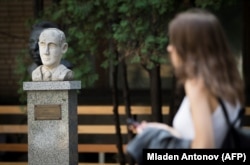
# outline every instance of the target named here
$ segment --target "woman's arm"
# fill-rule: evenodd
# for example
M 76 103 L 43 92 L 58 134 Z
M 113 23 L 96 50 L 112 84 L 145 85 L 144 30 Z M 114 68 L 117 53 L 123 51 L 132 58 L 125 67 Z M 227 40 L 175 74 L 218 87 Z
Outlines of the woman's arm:
M 153 122 L 148 122 L 144 121 L 141 123 L 137 126 L 136 126 L 135 130 L 136 128 L 135 132 L 139 134 L 146 128 L 151 127 L 157 128 L 165 130 L 169 132 L 173 135 L 177 137 L 181 137 L 179 133 L 180 132 L 178 132 L 172 127 L 168 125 L 163 123 Z
M 214 104 L 214 99 L 216 103 L 216 99 L 213 96 L 209 95 L 209 93 L 204 86 L 202 81 L 201 80 L 193 79 L 194 80 L 190 80 L 186 81 L 185 86 L 185 91 L 188 98 L 190 102 L 191 107 L 191 111 L 194 127 L 195 136 L 191 144 L 191 148 L 214 148 L 214 140 L 213 129 L 212 118 L 211 116 L 213 109 L 218 105 Z M 177 137 L 181 137 L 179 133 L 174 128 L 162 123 L 153 122 L 149 122 L 149 123 L 144 121 L 140 124 L 135 127 L 136 128 L 130 128 L 132 129 L 139 134 L 147 127 L 151 127 L 160 128 L 168 131 Z

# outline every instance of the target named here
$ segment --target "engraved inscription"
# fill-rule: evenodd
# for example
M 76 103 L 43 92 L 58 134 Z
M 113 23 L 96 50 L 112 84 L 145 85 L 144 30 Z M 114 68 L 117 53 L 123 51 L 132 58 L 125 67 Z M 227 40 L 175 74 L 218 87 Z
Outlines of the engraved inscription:
M 61 120 L 61 105 L 35 105 L 35 120 Z

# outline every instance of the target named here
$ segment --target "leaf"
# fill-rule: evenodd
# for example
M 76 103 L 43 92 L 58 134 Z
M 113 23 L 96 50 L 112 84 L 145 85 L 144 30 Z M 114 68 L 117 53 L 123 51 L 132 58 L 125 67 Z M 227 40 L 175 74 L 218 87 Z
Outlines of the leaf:
M 96 30 L 101 29 L 103 27 L 103 23 L 101 22 L 97 22 L 94 28 Z
M 124 3 L 118 8 L 118 11 L 121 13 L 125 13 L 129 12 L 129 8 L 128 4 Z
M 148 62 L 146 66 L 146 68 L 150 70 L 153 69 L 154 65 L 155 66 L 152 62 Z
M 140 61 L 141 59 L 139 55 L 135 55 L 135 57 L 134 55 L 130 61 L 132 64 L 135 63 L 140 63 Z
M 109 60 L 106 60 L 102 62 L 101 67 L 107 69 L 109 66 Z

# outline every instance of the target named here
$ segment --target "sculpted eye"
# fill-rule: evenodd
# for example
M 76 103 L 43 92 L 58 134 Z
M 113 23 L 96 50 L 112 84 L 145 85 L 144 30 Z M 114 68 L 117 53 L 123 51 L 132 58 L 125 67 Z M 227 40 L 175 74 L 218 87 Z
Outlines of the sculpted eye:
M 54 43 L 50 43 L 49 46 L 51 48 L 56 48 L 58 46 Z
M 41 47 L 45 47 L 46 44 L 43 42 L 39 42 L 39 46 Z

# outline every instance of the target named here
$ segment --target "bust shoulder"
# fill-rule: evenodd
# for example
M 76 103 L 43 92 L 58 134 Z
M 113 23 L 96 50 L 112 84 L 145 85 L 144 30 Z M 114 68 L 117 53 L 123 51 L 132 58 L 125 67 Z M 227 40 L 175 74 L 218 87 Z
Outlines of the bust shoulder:
M 53 74 L 52 75 L 52 81 L 65 81 L 72 80 L 73 78 L 73 71 L 64 66 L 65 65 L 60 64 L 55 70 Z
M 43 66 L 38 66 L 37 68 L 32 71 L 32 81 L 42 81 L 42 77 L 44 76 L 42 76 L 41 67 Z

